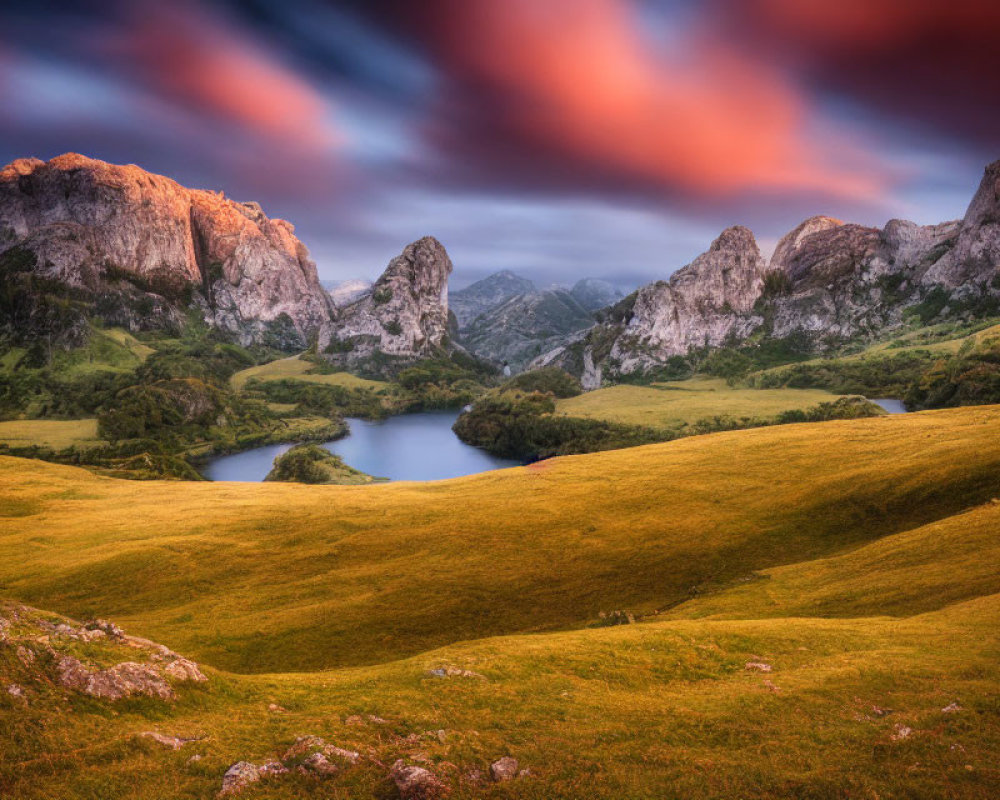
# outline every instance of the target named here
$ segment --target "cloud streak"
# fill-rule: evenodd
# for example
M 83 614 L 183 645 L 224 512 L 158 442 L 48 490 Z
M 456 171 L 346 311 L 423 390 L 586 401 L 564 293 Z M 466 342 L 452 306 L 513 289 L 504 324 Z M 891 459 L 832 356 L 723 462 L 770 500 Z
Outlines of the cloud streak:
M 859 166 L 860 144 L 821 133 L 811 101 L 775 70 L 763 64 L 734 56 L 724 44 L 695 29 L 686 44 L 659 48 L 643 34 L 634 5 L 626 0 L 505 0 L 437 0 L 421 7 L 422 33 L 433 57 L 455 87 L 438 114 L 462 128 L 474 117 L 474 158 L 504 161 L 518 150 L 545 152 L 557 169 L 566 172 L 565 162 L 575 162 L 577 171 L 618 175 L 629 181 L 690 193 L 718 196 L 753 190 L 791 190 L 853 197 L 878 195 L 884 188 L 885 176 Z M 539 158 L 532 171 L 545 170 L 545 160 Z M 448 131 L 439 134 L 451 151 Z
M 111 28 L 94 42 L 95 50 L 147 84 L 149 88 L 194 112 L 234 125 L 249 133 L 318 150 L 335 147 L 343 141 L 342 133 L 334 127 L 329 100 L 299 75 L 262 47 L 245 31 L 203 7 L 185 1 L 168 3 L 140 2 L 123 5 L 122 24 Z

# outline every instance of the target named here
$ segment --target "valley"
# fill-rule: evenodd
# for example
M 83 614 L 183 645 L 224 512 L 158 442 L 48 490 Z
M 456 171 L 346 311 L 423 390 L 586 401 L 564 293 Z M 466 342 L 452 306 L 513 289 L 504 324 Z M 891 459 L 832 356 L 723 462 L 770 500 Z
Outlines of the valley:
M 0 394 L 0 796 L 16 798 L 306 797 L 475 798 L 990 797 L 997 788 L 1000 585 L 1000 345 L 992 249 L 992 164 L 964 220 L 923 229 L 896 221 L 878 230 L 812 217 L 786 236 L 767 260 L 747 227 L 729 227 L 691 264 L 629 295 L 601 280 L 544 288 L 508 269 L 449 294 L 452 257 L 429 235 L 404 246 L 376 280 L 325 287 L 289 223 L 267 217 L 260 207 L 72 154 L 47 162 L 19 160 L 0 173 L 0 220 L 11 220 L 0 261 L 5 282 Z M 127 233 L 136 213 L 144 235 Z

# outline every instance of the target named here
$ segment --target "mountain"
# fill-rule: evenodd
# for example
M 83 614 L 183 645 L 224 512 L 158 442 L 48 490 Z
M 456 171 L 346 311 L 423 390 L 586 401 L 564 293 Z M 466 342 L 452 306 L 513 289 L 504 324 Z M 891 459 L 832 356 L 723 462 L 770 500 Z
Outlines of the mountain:
M 43 300 L 25 284 L 53 286 L 88 304 L 105 322 L 134 330 L 175 326 L 182 322 L 186 308 L 195 307 L 208 323 L 234 334 L 246 344 L 277 337 L 284 344 L 302 343 L 330 327 L 332 304 L 319 283 L 314 264 L 288 221 L 268 218 L 257 203 L 228 200 L 222 193 L 191 189 L 132 165 L 120 167 L 70 152 L 46 162 L 34 158 L 18 159 L 0 170 L 0 254 L 5 272 L 31 273 L 19 281 L 25 291 L 15 326 L 26 323 L 31 330 L 44 324 L 54 305 Z
M 612 305 L 624 297 L 624 293 L 611 283 L 597 279 L 586 278 L 578 281 L 569 291 L 575 300 L 587 311 L 595 311 Z
M 881 229 L 862 226 L 823 216 L 809 218 L 781 238 L 769 263 L 762 257 L 752 232 L 741 226 L 727 228 L 703 254 L 665 280 L 644 287 L 601 314 L 601 321 L 587 333 L 573 335 L 534 361 L 531 366 L 558 365 L 579 376 L 588 388 L 625 374 L 650 373 L 669 365 L 672 360 L 706 348 L 767 346 L 805 354 L 826 352 L 851 341 L 872 341 L 912 319 L 925 323 L 1000 313 L 1000 161 L 988 168 L 963 220 L 925 226 L 894 219 Z
M 305 245 L 294 236 L 294 227 L 284 220 L 268 218 L 256 202 L 236 202 L 217 192 L 190 189 L 133 165 L 114 165 L 72 153 L 49 160 L 19 159 L 0 170 L 0 270 L 7 290 L 0 299 L 0 336 L 14 342 L 48 341 L 67 350 L 82 345 L 89 335 L 91 321 L 133 330 L 181 330 L 193 314 L 245 344 L 264 344 L 286 350 L 302 350 L 313 340 L 336 362 L 353 366 L 385 354 L 395 361 L 419 359 L 448 345 L 447 281 L 453 266 L 443 246 L 430 236 L 406 247 L 373 286 L 357 280 L 336 287 L 333 296 L 322 287 Z
M 455 315 L 459 328 L 465 328 L 477 317 L 499 306 L 512 297 L 536 291 L 535 283 L 508 270 L 504 270 L 493 274 L 451 294 L 450 301 L 451 310 Z
M 443 245 L 436 239 L 428 236 L 408 245 L 389 265 L 367 294 L 337 310 L 334 331 L 322 350 L 332 362 L 348 366 L 356 366 L 366 361 L 386 357 L 395 362 L 433 355 L 450 346 L 448 298 L 448 279 L 454 267 Z
M 579 304 L 571 293 L 563 290 L 532 291 L 514 296 L 477 317 L 461 331 L 461 343 L 476 354 L 498 362 L 507 361 L 516 370 L 521 369 L 536 356 L 550 349 L 568 334 L 592 327 L 594 320 L 593 316 Z
M 349 279 L 341 281 L 326 281 L 321 283 L 330 295 L 335 306 L 341 307 L 349 304 L 360 298 L 364 294 L 370 291 L 373 285 L 371 281 L 360 279 Z

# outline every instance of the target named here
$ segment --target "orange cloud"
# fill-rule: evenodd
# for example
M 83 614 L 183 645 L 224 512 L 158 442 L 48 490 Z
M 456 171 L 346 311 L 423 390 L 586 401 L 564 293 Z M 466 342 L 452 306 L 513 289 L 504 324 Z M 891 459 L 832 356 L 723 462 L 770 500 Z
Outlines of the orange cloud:
M 450 74 L 500 103 L 503 124 L 518 134 L 602 166 L 672 186 L 718 195 L 750 189 L 819 191 L 847 196 L 871 195 L 882 189 L 869 173 L 842 165 L 851 148 L 816 142 L 807 129 L 812 116 L 807 101 L 777 73 L 758 63 L 741 59 L 707 36 L 668 51 L 643 38 L 631 4 L 624 0 L 503 0 L 441 0 L 431 35 L 436 37 L 436 50 Z
M 251 40 L 249 36 L 199 7 L 185 3 L 141 2 L 130 6 L 125 28 L 108 45 L 111 54 L 124 59 L 125 69 L 132 69 L 155 90 L 199 112 L 237 124 L 253 133 L 312 148 L 327 148 L 340 142 L 340 135 L 331 122 L 329 105 L 326 99 L 304 80 Z

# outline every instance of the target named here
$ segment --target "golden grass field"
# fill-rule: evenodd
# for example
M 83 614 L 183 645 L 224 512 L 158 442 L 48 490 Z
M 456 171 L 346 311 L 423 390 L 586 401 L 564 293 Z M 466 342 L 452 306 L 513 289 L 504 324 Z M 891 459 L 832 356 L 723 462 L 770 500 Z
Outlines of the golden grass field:
M 557 413 L 567 416 L 599 419 L 628 424 L 671 429 L 712 416 L 752 417 L 764 420 L 771 419 L 785 411 L 808 408 L 835 400 L 836 396 L 824 390 L 814 389 L 755 389 L 730 387 L 722 378 L 697 377 L 687 380 L 653 384 L 649 386 L 617 385 L 588 392 L 572 398 L 559 400 L 556 405 Z
M 246 369 L 234 374 L 230 380 L 232 387 L 239 392 L 250 379 L 266 381 L 271 380 L 292 379 L 328 385 L 337 385 L 349 388 L 363 388 L 378 389 L 385 388 L 386 384 L 380 381 L 365 379 L 346 372 L 340 372 L 329 374 L 308 374 L 308 371 L 315 368 L 314 364 L 302 360 L 297 356 L 280 359 Z
M 454 798 L 993 798 L 1000 788 L 1000 435 L 1000 407 L 981 407 L 713 434 L 638 448 L 563 458 L 449 481 L 346 487 L 119 481 L 65 466 L 0 457 L 1 595 L 78 618 L 101 615 L 199 660 L 211 675 L 208 686 L 182 690 L 178 702 L 69 700 L 40 684 L 26 707 L 0 695 L 0 798 L 209 798 L 236 760 L 265 761 L 307 732 L 367 754 L 361 764 L 330 780 L 294 774 L 252 786 L 240 798 L 395 798 L 385 767 L 398 757 L 418 758 L 448 780 Z M 533 773 L 510 784 L 468 783 L 460 775 L 510 753 Z M 132 736 L 144 730 L 204 738 L 174 753 Z M 637 624 L 596 628 L 600 612 L 622 609 L 640 615 Z M 474 670 L 482 679 L 428 677 L 427 670 L 446 664 Z M 0 677 L 17 668 L 12 650 L 0 645 Z M 743 668 L 756 660 L 773 666 L 766 676 Z
M 43 419 L 0 421 L 0 442 L 12 448 L 30 447 L 34 445 L 59 450 L 74 446 L 83 448 L 105 444 L 99 437 L 96 418 L 73 420 L 47 420 Z

